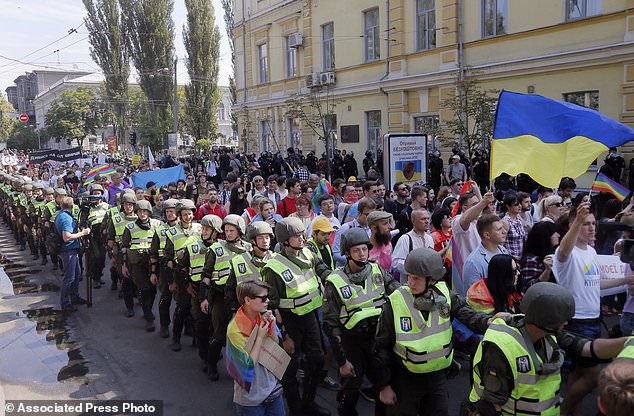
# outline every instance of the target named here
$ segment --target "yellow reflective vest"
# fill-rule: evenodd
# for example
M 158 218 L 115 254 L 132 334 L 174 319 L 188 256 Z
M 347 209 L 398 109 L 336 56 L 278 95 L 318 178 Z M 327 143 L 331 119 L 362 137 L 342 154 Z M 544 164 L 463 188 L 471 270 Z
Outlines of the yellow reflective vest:
M 625 343 L 623 350 L 618 354 L 617 358 L 627 358 L 634 359 L 634 336 L 630 336 L 626 342 Z
M 382 274 L 379 266 L 375 263 L 370 263 L 372 268 L 371 278 L 365 281 L 365 288 L 350 281 L 349 277 L 344 273 L 343 268 L 338 268 L 328 276 L 327 281 L 334 286 L 341 301 L 341 307 L 339 317 L 340 324 L 347 329 L 352 329 L 362 320 L 380 315 L 382 306 L 385 302 L 385 287 Z
M 255 266 L 251 260 L 253 255 L 252 253 L 246 252 L 234 257 L 231 260 L 231 267 L 236 278 L 236 286 L 239 285 L 245 281 L 252 280 L 262 280 L 263 278 L 261 271 L 263 266 L 259 268 Z
M 209 250 L 214 252 L 216 258 L 211 278 L 211 281 L 217 286 L 222 286 L 226 284 L 231 270 L 231 260 L 236 254 L 229 249 L 226 242 L 224 240 L 220 240 L 210 246 Z
M 437 282 L 436 287 L 447 300 L 448 306 L 446 313 L 436 308 L 429 312 L 426 320 L 422 313 L 414 307 L 414 298 L 408 286 L 399 287 L 389 297 L 393 312 L 393 317 L 395 336 L 394 354 L 400 358 L 404 367 L 413 373 L 428 373 L 444 369 L 450 366 L 453 357 L 452 340 L 452 330 L 449 312 L 451 308 L 451 299 L 449 290 L 444 282 Z
M 206 254 L 208 250 L 202 239 L 198 239 L 198 240 L 191 244 L 186 247 L 189 257 L 189 276 L 191 281 L 196 282 L 200 281 L 205 261 Z

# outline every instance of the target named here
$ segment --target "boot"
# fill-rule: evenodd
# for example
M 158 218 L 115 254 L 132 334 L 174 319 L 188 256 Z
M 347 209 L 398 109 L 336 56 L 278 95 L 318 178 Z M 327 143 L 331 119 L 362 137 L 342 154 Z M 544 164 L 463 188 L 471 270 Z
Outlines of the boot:
M 155 326 L 153 318 L 152 320 L 147 320 L 146 323 L 146 327 L 145 327 L 147 332 L 154 332 L 155 330 Z
M 46 265 L 48 261 L 46 256 L 42 256 L 41 266 L 42 264 L 42 266 Z
M 359 396 L 359 393 L 355 392 L 346 392 L 340 391 L 337 395 L 337 399 L 338 407 L 337 405 L 338 414 L 342 416 L 357 416 L 358 414 L 356 408 Z
M 126 317 L 133 317 L 135 315 L 134 308 L 132 307 L 128 307 L 127 310 Z
M 180 336 L 180 334 L 178 337 L 174 336 L 172 343 L 170 346 L 172 350 L 172 351 L 176 352 L 181 351 Z
M 174 312 L 172 333 L 173 341 L 171 345 L 171 349 L 176 352 L 181 350 L 181 345 L 180 341 L 181 335 L 183 328 L 183 321 L 184 319 L 180 310 L 177 305 L 177 307 Z
M 219 375 L 217 367 L 217 362 L 219 361 L 222 347 L 222 343 L 218 340 L 212 337 L 209 342 L 208 351 L 208 376 L 211 381 L 219 381 Z
M 161 325 L 160 331 L 159 333 L 161 338 L 169 338 L 169 331 L 168 327 L 162 326 Z

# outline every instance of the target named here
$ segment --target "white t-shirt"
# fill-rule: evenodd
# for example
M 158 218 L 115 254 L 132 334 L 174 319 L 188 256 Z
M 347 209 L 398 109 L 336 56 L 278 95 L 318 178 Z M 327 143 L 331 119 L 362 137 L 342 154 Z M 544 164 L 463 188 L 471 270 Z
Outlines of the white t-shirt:
M 596 263 L 597 255 L 595 249 L 589 245 L 585 250 L 575 246 L 570 255 L 563 263 L 557 260 L 557 256 L 559 248 L 555 251 L 552 270 L 557 282 L 571 292 L 575 301 L 575 314 L 573 318 L 578 319 L 591 319 L 599 317 L 600 313 L 600 274 Z
M 458 293 L 466 293 L 468 289 L 460 274 L 463 264 L 469 256 L 480 244 L 481 240 L 476 228 L 476 220 L 471 222 L 467 230 L 463 230 L 460 225 L 460 221 L 462 214 L 455 216 L 451 223 L 453 236 L 451 237 L 455 243 L 456 250 L 452 250 L 452 279 L 454 290 Z

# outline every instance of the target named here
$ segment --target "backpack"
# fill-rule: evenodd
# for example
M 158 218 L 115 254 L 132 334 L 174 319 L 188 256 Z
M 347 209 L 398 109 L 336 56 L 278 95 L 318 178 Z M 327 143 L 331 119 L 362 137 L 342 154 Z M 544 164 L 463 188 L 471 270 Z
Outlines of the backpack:
M 58 232 L 56 224 L 55 224 L 51 233 L 47 234 L 45 244 L 47 250 L 49 254 L 55 254 L 59 253 L 64 243 L 61 233 Z M 62 215 L 62 211 L 58 215 Z

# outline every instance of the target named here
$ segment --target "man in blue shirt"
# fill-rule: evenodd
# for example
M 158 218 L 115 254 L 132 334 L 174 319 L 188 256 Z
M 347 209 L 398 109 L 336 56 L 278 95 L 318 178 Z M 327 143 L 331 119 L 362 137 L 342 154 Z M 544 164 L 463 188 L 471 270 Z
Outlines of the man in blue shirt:
M 81 271 L 79 259 L 80 247 L 80 243 L 79 239 L 84 236 L 89 235 L 91 230 L 87 228 L 77 233 L 77 221 L 73 218 L 71 213 L 74 203 L 73 199 L 69 196 L 62 198 L 61 205 L 61 210 L 58 214 L 55 220 L 55 227 L 56 231 L 62 238 L 62 243 L 59 254 L 64 267 L 64 276 L 61 289 L 61 306 L 62 312 L 67 313 L 77 311 L 74 305 L 85 304 L 87 301 L 79 296 L 78 288 L 81 275 Z

